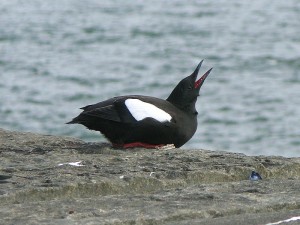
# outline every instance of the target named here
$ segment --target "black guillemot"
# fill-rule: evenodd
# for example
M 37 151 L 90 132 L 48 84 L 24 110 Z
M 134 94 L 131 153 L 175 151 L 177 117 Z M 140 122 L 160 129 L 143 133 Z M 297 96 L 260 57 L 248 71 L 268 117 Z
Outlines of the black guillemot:
M 191 75 L 181 80 L 166 100 L 153 97 L 137 95 L 118 96 L 95 104 L 80 108 L 84 111 L 67 124 L 81 124 L 92 130 L 99 131 L 114 145 L 112 146 L 127 148 L 136 147 L 155 148 L 171 144 L 178 148 L 190 140 L 196 131 L 197 127 L 197 112 L 195 106 L 200 89 L 202 85 L 212 69 L 210 69 L 197 81 L 197 76 L 203 60 L 202 60 Z

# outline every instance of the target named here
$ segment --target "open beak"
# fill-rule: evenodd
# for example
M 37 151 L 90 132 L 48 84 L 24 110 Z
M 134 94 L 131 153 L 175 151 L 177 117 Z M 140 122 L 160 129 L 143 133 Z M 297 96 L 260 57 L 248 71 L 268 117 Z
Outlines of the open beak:
M 196 81 L 197 77 L 198 74 L 200 69 L 203 62 L 203 59 L 198 65 L 195 70 L 191 75 L 191 77 L 193 77 L 195 81 L 194 88 L 196 89 L 200 89 L 200 88 L 209 74 L 211 72 L 212 68 L 207 71 L 200 79 Z
M 200 89 L 200 88 L 204 82 L 207 77 L 210 73 L 213 68 L 212 68 L 208 70 L 200 79 L 195 82 L 195 87 L 196 89 Z

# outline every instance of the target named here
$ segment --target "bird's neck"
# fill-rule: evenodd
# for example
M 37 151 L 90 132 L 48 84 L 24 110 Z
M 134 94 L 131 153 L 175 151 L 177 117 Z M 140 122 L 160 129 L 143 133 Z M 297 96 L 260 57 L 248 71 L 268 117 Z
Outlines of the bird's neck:
M 196 108 L 195 106 L 196 100 L 192 102 L 187 102 L 182 99 L 178 98 L 177 99 L 175 98 L 170 98 L 170 95 L 169 98 L 165 99 L 169 102 L 174 105 L 174 106 L 187 113 L 193 114 L 197 114 Z
M 185 112 L 193 114 L 197 114 L 197 112 L 195 106 L 197 100 L 197 96 L 195 99 L 191 99 L 184 97 L 184 95 L 181 91 L 181 89 L 179 85 L 177 85 L 166 100 L 172 104 L 176 107 L 180 109 Z

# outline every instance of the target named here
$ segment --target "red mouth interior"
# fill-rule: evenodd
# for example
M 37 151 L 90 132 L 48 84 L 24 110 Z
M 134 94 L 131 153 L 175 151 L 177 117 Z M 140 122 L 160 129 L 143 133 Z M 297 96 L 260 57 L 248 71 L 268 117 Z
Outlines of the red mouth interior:
M 208 70 L 200 79 L 195 82 L 195 88 L 199 88 L 203 83 L 206 78 L 209 74 L 211 72 L 212 68 Z
M 197 88 L 202 84 L 204 80 L 207 76 L 205 73 L 200 79 L 196 81 L 194 86 L 196 87 L 194 88 Z M 206 75 L 206 76 L 205 77 L 205 75 Z

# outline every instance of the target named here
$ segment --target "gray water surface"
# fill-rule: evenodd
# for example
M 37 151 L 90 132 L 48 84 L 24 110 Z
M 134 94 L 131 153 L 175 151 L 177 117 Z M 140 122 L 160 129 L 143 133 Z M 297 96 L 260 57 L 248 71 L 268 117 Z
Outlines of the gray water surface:
M 300 2 L 296 0 L 274 1 L 261 0 L 247 1 L 178 1 L 104 1 L 56 0 L 52 1 L 32 0 L 0 0 L 0 127 L 12 130 L 37 132 L 56 135 L 66 135 L 80 138 L 86 141 L 104 141 L 104 137 L 79 125 L 68 125 L 64 124 L 80 112 L 79 107 L 98 102 L 117 95 L 138 94 L 167 98 L 174 87 L 182 78 L 192 73 L 199 61 L 205 59 L 201 72 L 202 74 L 211 67 L 215 67 L 201 89 L 201 95 L 196 105 L 199 113 L 197 134 L 182 148 L 200 148 L 240 152 L 250 155 L 267 155 L 300 156 Z

